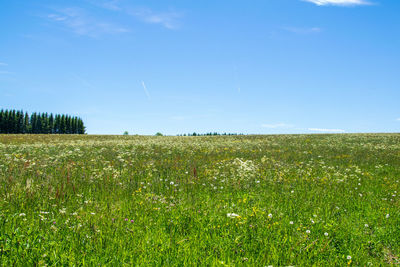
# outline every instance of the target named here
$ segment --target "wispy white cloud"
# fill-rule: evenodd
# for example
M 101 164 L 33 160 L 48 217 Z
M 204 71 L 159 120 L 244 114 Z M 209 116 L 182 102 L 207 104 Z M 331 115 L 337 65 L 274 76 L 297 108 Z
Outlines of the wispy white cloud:
M 179 19 L 183 15 L 179 13 L 174 11 L 164 12 L 156 12 L 150 9 L 146 8 L 143 9 L 138 9 L 129 11 L 128 14 L 132 15 L 133 16 L 146 23 L 153 24 L 158 24 L 168 29 L 176 29 L 180 27 Z
M 143 80 L 141 83 L 145 93 L 148 99 L 150 99 L 150 95 L 146 86 Z
M 120 5 L 120 1 L 118 0 L 107 0 L 103 1 L 99 0 L 95 0 L 93 1 L 89 1 L 93 4 L 99 7 L 104 8 L 109 10 L 118 11 L 122 9 L 122 8 Z
M 131 4 L 124 2 L 120 0 L 86 0 L 95 6 L 108 10 L 119 12 L 123 15 L 127 15 L 132 16 L 145 23 L 153 24 L 157 24 L 162 26 L 168 29 L 178 29 L 180 26 L 180 18 L 184 16 L 181 12 L 177 12 L 173 10 L 159 12 L 152 9 L 146 7 L 142 8 L 135 7 Z
M 3 62 L 0 62 L 0 66 L 7 66 L 9 65 Z
M 103 21 L 88 15 L 83 9 L 77 8 L 65 8 L 63 9 L 59 9 L 55 12 L 47 15 L 47 19 L 56 23 L 75 33 L 75 34 L 93 37 L 97 37 L 104 34 L 110 34 L 125 33 L 130 31 L 127 28 Z
M 400 121 L 400 118 L 395 119 L 398 121 Z
M 283 27 L 282 29 L 289 32 L 297 34 L 305 35 L 308 34 L 312 34 L 319 33 L 323 30 L 321 28 L 317 27 L 308 27 L 304 28 L 300 27 Z
M 4 71 L 0 71 L 0 74 L 16 74 L 14 72 Z
M 348 6 L 367 5 L 371 5 L 372 3 L 368 1 L 364 0 L 301 0 L 303 1 L 310 2 L 315 4 L 319 6 L 325 6 L 329 5 L 334 6 Z
M 283 123 L 279 123 L 275 124 L 262 124 L 261 127 L 264 128 L 276 129 L 277 128 L 292 128 L 293 126 L 294 125 Z
M 308 128 L 309 131 L 318 132 L 334 133 L 345 133 L 346 131 L 342 129 L 330 129 L 314 128 Z

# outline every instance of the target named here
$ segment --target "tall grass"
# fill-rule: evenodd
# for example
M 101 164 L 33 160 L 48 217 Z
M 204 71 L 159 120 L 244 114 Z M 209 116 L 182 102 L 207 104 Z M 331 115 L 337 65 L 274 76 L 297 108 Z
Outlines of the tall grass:
M 351 135 L 310 135 L 198 137 L 86 136 L 0 135 L 0 261 L 3 266 L 18 265 L 175 265 L 218 265 L 281 266 L 340 265 L 353 264 L 357 266 L 399 264 L 400 236 L 399 182 L 400 178 L 400 134 L 355 134 Z

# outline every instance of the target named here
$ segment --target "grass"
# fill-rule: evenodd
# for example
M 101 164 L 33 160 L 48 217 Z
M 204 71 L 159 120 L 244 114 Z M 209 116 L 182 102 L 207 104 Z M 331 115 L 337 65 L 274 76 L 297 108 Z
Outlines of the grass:
M 400 153 L 400 134 L 345 134 L 340 135 L 305 135 L 190 137 L 13 135 L 0 135 L 0 261 L 2 266 L 19 265 L 154 265 L 283 266 L 355 265 L 359 266 L 400 264 L 400 211 L 399 207 Z

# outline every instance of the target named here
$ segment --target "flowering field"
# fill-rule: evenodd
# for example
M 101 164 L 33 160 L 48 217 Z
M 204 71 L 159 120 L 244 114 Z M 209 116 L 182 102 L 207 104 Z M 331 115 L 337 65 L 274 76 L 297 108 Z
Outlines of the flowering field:
M 0 135 L 0 261 L 2 265 L 111 265 L 218 265 L 223 266 L 244 265 L 277 266 L 344 265 L 348 264 L 360 266 L 400 264 L 400 134 L 351 134 L 346 135 L 306 135 L 190 137 L 14 135 Z

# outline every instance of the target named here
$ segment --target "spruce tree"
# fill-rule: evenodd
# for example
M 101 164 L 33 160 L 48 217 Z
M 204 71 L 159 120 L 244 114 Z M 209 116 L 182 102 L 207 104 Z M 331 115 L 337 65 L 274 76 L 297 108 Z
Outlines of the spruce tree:
M 24 133 L 30 133 L 31 129 L 31 127 L 29 123 L 29 116 L 27 112 L 26 111 L 24 118 L 23 134 Z
M 54 118 L 52 113 L 51 112 L 49 119 L 49 132 L 47 133 L 54 134 Z
M 4 115 L 4 111 L 3 108 L 0 112 L 0 134 L 3 133 L 4 133 L 3 130 L 3 125 Z
M 31 132 L 32 134 L 36 134 L 37 132 L 37 121 L 36 119 L 37 115 L 35 111 L 34 113 L 32 113 L 30 120 L 31 121 L 30 126 L 31 124 Z
M 60 134 L 65 134 L 66 132 L 66 121 L 64 113 L 62 116 L 61 114 L 60 125 Z

